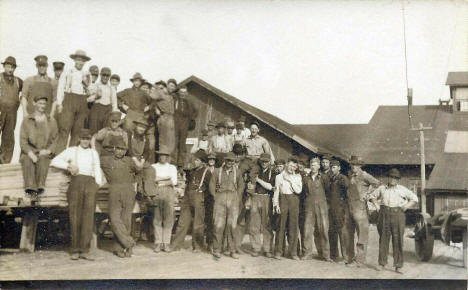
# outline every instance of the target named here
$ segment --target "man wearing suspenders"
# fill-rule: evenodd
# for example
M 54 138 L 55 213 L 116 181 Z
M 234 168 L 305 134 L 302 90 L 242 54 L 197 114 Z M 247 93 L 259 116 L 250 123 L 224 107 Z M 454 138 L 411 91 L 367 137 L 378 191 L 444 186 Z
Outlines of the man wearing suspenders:
M 172 241 L 172 248 L 176 250 L 180 249 L 183 245 L 187 232 L 193 219 L 192 242 L 193 252 L 198 252 L 203 248 L 204 242 L 205 218 L 205 199 L 208 192 L 209 182 L 211 178 L 211 173 L 208 167 L 204 166 L 207 161 L 207 155 L 203 150 L 199 150 L 194 155 L 194 168 L 190 170 L 187 176 L 187 183 L 184 196 L 181 202 L 181 212 L 175 236 Z

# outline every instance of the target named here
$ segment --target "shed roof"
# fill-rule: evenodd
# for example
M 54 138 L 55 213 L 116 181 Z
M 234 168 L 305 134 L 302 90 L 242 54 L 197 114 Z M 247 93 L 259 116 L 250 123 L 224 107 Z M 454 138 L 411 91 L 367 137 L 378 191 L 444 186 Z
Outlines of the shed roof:
M 446 84 L 446 85 L 453 86 L 468 86 L 468 72 L 464 71 L 460 72 L 449 72 L 447 77 Z
M 430 191 L 438 191 L 442 190 L 457 191 L 468 191 L 468 154 L 462 153 L 446 153 L 440 156 L 431 174 L 426 187 Z

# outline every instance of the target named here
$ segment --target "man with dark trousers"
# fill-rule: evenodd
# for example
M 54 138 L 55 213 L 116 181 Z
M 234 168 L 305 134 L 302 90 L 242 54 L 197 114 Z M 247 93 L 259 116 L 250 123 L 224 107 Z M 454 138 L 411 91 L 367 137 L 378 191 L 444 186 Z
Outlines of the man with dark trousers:
M 205 214 L 205 200 L 208 193 L 209 184 L 211 177 L 211 173 L 205 165 L 207 161 L 207 154 L 202 150 L 198 150 L 193 157 L 194 168 L 189 171 L 187 175 L 187 183 L 184 196 L 181 202 L 181 211 L 175 235 L 174 235 L 171 248 L 177 250 L 182 247 L 187 233 L 191 223 L 193 220 L 192 239 L 192 248 L 194 253 L 199 252 L 204 246 Z
M 229 228 L 228 232 L 228 242 L 232 259 L 238 259 L 239 257 L 235 250 L 235 244 L 232 233 L 235 233 L 239 211 L 239 198 L 242 194 L 245 188 L 245 184 L 240 172 L 234 166 L 235 156 L 232 152 L 228 152 L 224 158 L 225 162 L 223 166 L 214 170 L 209 186 L 210 193 L 214 196 L 214 210 L 213 214 L 214 220 L 214 228 L 213 255 L 217 260 L 221 257 L 220 252 L 223 241 L 223 235 L 226 227 Z
M 71 233 L 71 260 L 77 260 L 80 258 L 93 261 L 94 257 L 90 255 L 90 244 L 94 227 L 94 216 L 96 205 L 96 193 L 99 187 L 103 185 L 103 181 L 98 153 L 90 147 L 90 143 L 91 135 L 88 129 L 82 129 L 79 135 L 80 139 L 80 145 L 69 147 L 54 158 L 51 162 L 50 166 L 66 170 L 72 175 L 70 184 L 67 192 L 67 196 L 69 207 L 69 213 Z
M 0 76 L 0 132 L 1 136 L 0 155 L 0 164 L 10 163 L 12 158 L 15 144 L 14 132 L 16 125 L 17 113 L 20 103 L 20 92 L 22 91 L 23 81 L 17 77 L 13 75 L 16 68 L 16 59 L 9 55 L 2 64 L 5 71 Z
M 377 228 L 380 236 L 379 243 L 379 255 L 378 262 L 380 267 L 379 270 L 384 270 L 387 263 L 390 238 L 392 238 L 393 254 L 394 265 L 396 273 L 402 273 L 402 269 L 404 261 L 403 252 L 403 246 L 405 226 L 405 212 L 410 208 L 414 206 L 418 203 L 418 198 L 416 194 L 398 183 L 401 177 L 400 173 L 397 168 L 392 168 L 387 174 L 389 179 L 388 184 L 380 186 L 367 197 L 376 207 L 379 213 Z
M 326 261 L 330 262 L 329 237 L 328 239 L 329 223 L 327 197 L 329 190 L 329 185 L 328 176 L 319 172 L 320 166 L 320 159 L 316 158 L 311 158 L 310 163 L 311 172 L 303 178 L 304 208 L 305 221 L 304 222 L 304 242 L 303 247 L 304 251 L 302 259 L 307 260 L 312 258 L 312 249 L 315 231 L 317 230 L 320 241 L 321 248 L 317 248 L 318 254 Z M 317 245 L 317 238 L 315 242 Z
M 75 66 L 69 69 L 62 74 L 58 83 L 57 94 L 57 106 L 59 133 L 59 138 L 57 148 L 57 152 L 63 151 L 67 146 L 69 136 L 71 133 L 70 146 L 77 146 L 80 142 L 79 136 L 81 129 L 85 127 L 85 122 L 88 115 L 88 111 L 87 99 L 89 92 L 88 87 L 90 84 L 90 74 L 83 69 L 84 64 L 91 59 L 83 50 L 78 50 L 70 56 L 75 61 Z
M 21 150 L 20 161 L 22 165 L 25 191 L 34 200 L 37 194 L 43 193 L 48 172 L 50 161 L 55 152 L 55 148 L 58 135 L 57 125 L 55 119 L 50 116 L 46 115 L 47 100 L 49 92 L 48 90 L 41 91 L 35 90 L 33 99 L 34 111 L 22 122 L 20 132 L 20 144 Z
M 101 159 L 101 167 L 105 175 L 109 188 L 109 215 L 111 223 L 111 228 L 114 234 L 114 254 L 122 258 L 127 257 L 131 257 L 132 253 L 132 249 L 136 244 L 131 235 L 131 226 L 132 214 L 135 202 L 136 195 L 134 183 L 136 174 L 141 171 L 142 166 L 130 157 L 125 156 L 127 149 L 127 145 L 122 138 L 115 138 L 105 146 L 114 148 L 114 156 L 103 156 Z
M 334 160 L 330 161 L 332 174 L 330 178 L 329 213 L 329 234 L 330 254 L 330 258 L 336 262 L 339 262 L 338 257 L 339 259 L 338 241 L 339 241 L 342 255 L 346 264 L 350 263 L 349 262 L 347 240 L 347 234 L 344 226 L 345 220 L 349 214 L 349 208 L 347 205 L 349 182 L 348 178 L 344 175 L 340 173 L 341 167 L 339 160 Z
M 192 101 L 188 99 L 188 94 L 186 85 L 179 88 L 179 89 L 174 102 L 175 111 L 174 112 L 176 146 L 175 150 L 176 154 L 176 160 L 174 160 L 179 167 L 182 167 L 186 161 L 187 149 L 186 145 L 186 141 L 187 135 L 189 130 L 195 128 L 190 128 L 190 124 L 195 122 L 197 115 L 197 111 Z

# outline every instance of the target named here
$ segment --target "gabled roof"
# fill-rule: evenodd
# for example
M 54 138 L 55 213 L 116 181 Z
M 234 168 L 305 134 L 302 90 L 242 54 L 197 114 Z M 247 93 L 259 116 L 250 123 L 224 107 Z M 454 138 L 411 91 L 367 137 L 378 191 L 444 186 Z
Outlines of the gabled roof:
M 277 117 L 258 108 L 248 104 L 226 93 L 195 76 L 191 76 L 180 83 L 182 85 L 186 85 L 190 83 L 195 83 L 218 96 L 229 103 L 237 107 L 261 121 L 304 147 L 313 152 L 322 154 L 325 153 L 330 153 L 344 160 L 347 160 L 347 156 L 343 155 L 341 152 L 316 144 L 314 139 L 310 139 L 303 136 L 301 131 L 297 130 L 293 125 Z
M 468 86 L 468 72 L 462 71 L 464 72 L 449 72 L 447 78 L 446 85 L 453 86 Z

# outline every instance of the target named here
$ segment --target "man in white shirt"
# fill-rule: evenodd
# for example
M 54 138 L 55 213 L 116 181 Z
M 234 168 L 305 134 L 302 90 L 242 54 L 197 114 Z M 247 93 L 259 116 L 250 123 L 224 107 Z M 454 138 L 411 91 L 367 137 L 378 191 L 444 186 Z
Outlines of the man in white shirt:
M 226 153 L 231 151 L 232 149 L 232 143 L 231 145 L 228 139 L 227 139 L 224 131 L 226 126 L 225 126 L 224 122 L 219 122 L 216 126 L 217 134 L 210 137 L 209 152 L 218 153 Z
M 57 93 L 57 105 L 59 132 L 59 138 L 57 146 L 57 152 L 61 152 L 66 148 L 69 134 L 71 134 L 70 146 L 78 146 L 80 130 L 84 128 L 86 119 L 88 114 L 87 98 L 88 96 L 88 87 L 90 83 L 90 74 L 83 69 L 84 64 L 91 59 L 83 50 L 77 50 L 75 54 L 69 55 L 75 62 L 75 66 L 61 74 L 58 84 Z
M 80 142 L 79 146 L 69 147 L 52 160 L 50 166 L 66 170 L 71 173 L 71 181 L 67 192 L 71 233 L 71 260 L 77 260 L 80 258 L 92 261 L 95 259 L 89 253 L 94 225 L 94 216 L 96 204 L 96 193 L 99 187 L 103 184 L 103 180 L 98 153 L 90 147 L 90 143 L 91 135 L 88 129 L 82 129 L 80 135 Z
M 153 222 L 155 239 L 154 252 L 160 252 L 162 248 L 166 253 L 171 251 L 170 245 L 172 229 L 174 224 L 174 204 L 176 196 L 174 188 L 177 184 L 177 168 L 173 165 L 169 163 L 169 157 L 171 153 L 167 148 L 161 147 L 159 151 L 155 152 L 159 155 L 159 161 L 155 164 L 151 164 L 155 172 L 155 176 L 154 180 L 156 184 L 156 195 L 152 197 L 150 204 L 153 215 Z
M 96 82 L 95 89 L 87 99 L 87 103 L 93 103 L 90 111 L 89 118 L 89 128 L 92 134 L 94 134 L 106 126 L 108 121 L 109 115 L 112 111 L 119 111 L 117 105 L 117 97 L 115 89 L 110 85 L 109 80 L 111 75 L 111 71 L 109 67 L 105 67 L 101 69 L 101 73 L 100 82 Z
M 285 170 L 276 176 L 275 181 L 275 189 L 273 199 L 273 211 L 280 214 L 280 225 L 276 236 L 275 253 L 275 259 L 281 259 L 283 252 L 283 246 L 287 222 L 289 217 L 288 231 L 289 251 L 291 258 L 295 260 L 299 260 L 297 253 L 299 203 L 299 196 L 302 190 L 302 177 L 296 172 L 297 168 L 297 160 L 291 156 L 288 161 Z
M 204 150 L 207 154 L 208 150 L 209 142 L 208 138 L 209 138 L 208 130 L 204 129 L 202 131 L 201 138 L 196 140 L 196 141 L 192 147 L 190 152 L 193 154 L 199 151 L 200 150 Z
M 258 159 L 262 153 L 266 153 L 270 154 L 271 158 L 271 164 L 274 164 L 275 158 L 271 149 L 269 142 L 263 137 L 259 135 L 260 130 L 260 126 L 258 122 L 253 122 L 250 127 L 251 135 L 245 141 L 246 144 L 247 154 L 250 158 Z

